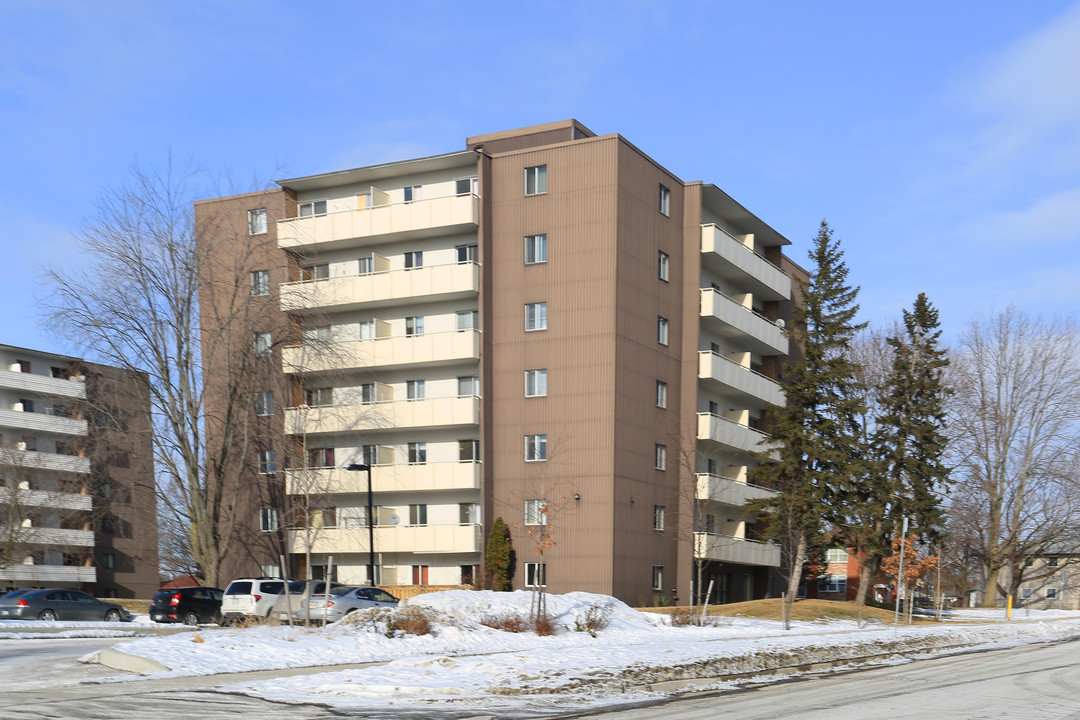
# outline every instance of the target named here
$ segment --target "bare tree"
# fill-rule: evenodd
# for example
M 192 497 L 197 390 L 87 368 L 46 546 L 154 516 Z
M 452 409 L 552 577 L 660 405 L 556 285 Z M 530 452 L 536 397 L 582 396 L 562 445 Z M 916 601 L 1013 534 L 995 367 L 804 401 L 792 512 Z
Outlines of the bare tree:
M 1080 443 L 1080 331 L 1074 318 L 1045 320 L 1031 317 L 1012 307 L 995 315 L 972 320 L 961 337 L 952 378 L 956 391 L 950 410 L 957 486 L 950 508 L 952 537 L 965 540 L 982 565 L 983 605 L 994 606 L 999 593 L 1015 592 L 1023 581 L 1031 558 L 1053 553 L 1076 552 L 1080 522 L 1080 478 L 1077 474 L 1076 449 Z

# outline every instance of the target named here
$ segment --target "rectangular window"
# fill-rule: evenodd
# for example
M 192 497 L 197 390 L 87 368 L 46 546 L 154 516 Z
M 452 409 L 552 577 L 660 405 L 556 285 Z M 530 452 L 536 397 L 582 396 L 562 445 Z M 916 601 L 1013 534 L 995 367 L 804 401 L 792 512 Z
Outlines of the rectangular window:
M 1058 589 L 1053 587 L 1049 587 L 1045 589 L 1045 596 L 1047 600 L 1057 599 L 1058 595 Z
M 1054 567 L 1058 566 L 1059 558 L 1056 556 L 1051 556 L 1046 558 L 1046 565 L 1049 567 Z
M 667 391 L 668 387 L 666 382 L 657 379 L 656 384 L 656 399 L 655 397 L 656 406 L 660 408 L 667 408 Z
M 658 208 L 661 213 L 666 216 L 670 216 L 670 190 L 662 184 L 659 187 L 659 197 Z
M 335 467 L 335 448 L 312 448 L 308 450 L 308 463 L 310 467 L 320 468 L 331 467 Z
M 463 331 L 476 330 L 478 327 L 478 310 L 472 308 L 471 310 L 459 311 L 456 313 L 457 325 L 457 331 Z
M 547 329 L 547 302 L 541 302 L 539 303 L 530 303 L 525 305 L 525 330 L 530 331 L 543 330 Z
M 265 296 L 269 294 L 269 274 L 268 270 L 258 270 L 250 273 L 251 296 Z
M 536 235 L 529 235 L 524 237 L 524 245 L 525 263 L 530 264 L 547 263 L 547 238 L 546 234 L 538 234 Z
M 524 171 L 525 183 L 525 196 L 531 195 L 542 194 L 547 193 L 546 165 L 539 165 L 541 166 L 526 167 Z
M 281 577 L 280 567 L 276 564 L 260 564 L 260 573 L 262 577 L 277 578 Z
M 525 370 L 525 397 L 532 397 L 547 396 L 547 369 Z
M 479 439 L 465 439 L 459 441 L 459 462 L 475 462 L 479 460 Z
M 249 235 L 255 235 L 264 234 L 268 232 L 267 211 L 265 208 L 254 209 L 248 210 L 248 229 Z
M 1034 590 L 1031 588 L 1021 588 L 1020 593 L 1020 600 L 1027 600 L 1032 598 L 1034 594 Z
M 666 507 L 662 505 L 654 505 L 654 512 L 653 529 L 657 531 L 663 531 L 665 526 Z
M 657 323 L 657 340 L 659 344 L 666 346 L 668 345 L 669 335 L 669 322 L 666 318 L 658 316 Z
M 315 388 L 305 389 L 305 403 L 309 406 L 313 407 L 324 406 L 329 406 L 334 404 L 333 393 L 333 388 L 327 387 L 322 388 Z
M 268 416 L 274 414 L 274 395 L 273 391 L 263 391 L 255 393 L 255 399 L 256 415 L 261 416 Z
M 826 550 L 826 555 L 825 559 L 826 563 L 846 563 L 848 558 L 848 554 L 846 550 L 842 548 L 830 548 Z
M 652 590 L 657 591 L 663 591 L 663 566 L 652 566 Z
M 58 379 L 70 379 L 70 373 L 68 369 L 60 367 L 51 367 L 51 377 Z
M 420 400 L 425 399 L 426 391 L 426 381 L 422 379 L 418 380 L 410 380 L 406 382 L 407 396 L 407 400 Z
M 107 553 L 102 556 L 102 565 L 104 569 L 115 569 L 115 554 Z
M 662 251 L 658 251 L 658 278 L 666 282 L 669 281 L 669 258 L 668 254 Z
M 307 345 L 316 345 L 331 342 L 332 333 L 330 325 L 315 327 L 308 327 L 303 329 L 303 343 Z
M 524 504 L 525 525 L 547 525 L 547 500 L 535 499 L 533 500 L 526 500 Z
M 415 269 L 423 266 L 423 251 L 411 251 L 405 253 L 404 257 L 405 269 Z
M 374 273 L 374 258 L 370 256 L 358 258 L 358 275 L 366 275 Z
M 323 215 L 327 213 L 327 200 L 317 200 L 315 201 L 310 201 L 298 204 L 298 217 L 302 218 Z
M 403 189 L 404 202 L 408 203 L 416 201 L 420 199 L 420 195 L 421 185 L 415 186 L 408 186 Z
M 376 402 L 376 388 L 374 383 L 364 383 L 360 385 L 361 399 L 361 404 L 370 404 Z
M 320 280 L 329 278 L 329 266 L 326 262 L 317 264 L 305 265 L 300 268 L 300 280 L 305 281 Z
M 20 398 L 18 403 L 22 410 L 22 412 L 33 413 L 34 411 L 34 401 L 30 399 Z
M 537 461 L 545 461 L 547 458 L 547 439 L 546 434 L 539 434 L 535 435 L 525 435 L 525 460 L 530 462 Z
M 366 444 L 361 447 L 362 464 L 372 467 L 378 464 L 378 446 L 373 444 Z
M 818 581 L 818 591 L 825 593 L 846 593 L 846 583 L 847 579 L 845 575 L 821 575 Z
M 267 475 L 276 473 L 276 453 L 272 450 L 260 450 L 258 453 L 258 473 Z
M 455 188 L 455 195 L 458 196 L 470 195 L 473 191 L 474 178 L 462 178 L 454 180 Z
M 412 565 L 412 585 L 426 585 L 430 582 L 428 580 L 429 574 L 429 565 Z
M 663 444 L 656 444 L 654 450 L 654 463 L 655 469 L 662 470 L 666 470 L 666 446 Z
M 426 444 L 425 440 L 420 442 L 408 442 L 408 460 L 409 464 L 426 464 Z
M 406 336 L 420 336 L 424 334 L 424 316 L 411 316 L 405 318 L 406 330 Z
M 458 377 L 458 397 L 476 397 L 480 395 L 479 376 L 462 376 Z
M 412 504 L 409 506 L 410 512 L 409 520 L 410 525 L 419 526 L 427 525 L 427 504 Z
M 19 372 L 26 373 L 31 373 L 31 361 L 16 360 L 16 362 L 19 366 Z
M 546 587 L 546 563 L 532 562 L 527 562 L 525 565 L 525 587 Z
M 704 521 L 703 531 L 708 534 L 716 534 L 716 516 L 712 514 L 705 514 Z
M 272 346 L 272 338 L 270 332 L 255 332 L 253 336 L 254 352 L 257 357 L 263 357 L 270 354 Z
M 362 341 L 367 341 L 374 340 L 376 336 L 375 320 L 369 320 L 359 322 L 359 339 Z
M 472 262 L 474 263 L 478 261 L 478 244 L 469 244 L 456 246 L 457 263 L 467 263 Z

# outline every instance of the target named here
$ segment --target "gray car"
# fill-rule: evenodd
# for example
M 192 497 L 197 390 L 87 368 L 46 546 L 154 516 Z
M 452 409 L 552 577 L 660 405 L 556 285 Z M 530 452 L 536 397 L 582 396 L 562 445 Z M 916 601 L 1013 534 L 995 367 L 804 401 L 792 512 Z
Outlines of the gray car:
M 399 603 L 399 599 L 381 588 L 366 586 L 344 586 L 332 590 L 329 596 L 329 603 L 325 597 L 316 596 L 309 600 L 312 619 L 328 623 L 339 620 L 349 613 L 362 608 L 383 607 L 396 607 Z M 300 610 L 303 612 L 304 604 Z
M 31 591 L 13 596 L 0 597 L 0 619 L 33 619 L 47 621 L 97 621 L 118 622 L 130 620 L 130 615 L 122 606 L 100 601 L 85 592 L 69 589 L 56 588 Z

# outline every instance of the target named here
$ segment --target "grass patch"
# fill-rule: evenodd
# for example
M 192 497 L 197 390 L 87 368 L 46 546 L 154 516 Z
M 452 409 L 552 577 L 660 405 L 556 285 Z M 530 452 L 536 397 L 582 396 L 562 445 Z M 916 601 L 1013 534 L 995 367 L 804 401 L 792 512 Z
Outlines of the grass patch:
M 798 621 L 822 621 L 836 619 L 855 621 L 860 618 L 860 614 L 854 602 L 843 602 L 813 599 L 796 600 L 792 607 L 792 619 Z M 782 599 L 776 598 L 709 606 L 706 614 L 710 617 L 749 617 L 767 620 L 782 621 Z M 887 624 L 893 623 L 893 611 L 867 605 L 862 608 L 861 616 L 862 621 L 875 620 Z M 639 608 L 645 612 L 652 612 L 673 615 L 689 616 L 689 608 L 684 606 L 672 608 Z M 916 617 L 912 620 L 914 624 L 932 622 L 933 619 Z
M 422 608 L 408 607 L 392 614 L 388 621 L 388 630 L 419 636 L 430 634 L 432 629 L 430 620 Z

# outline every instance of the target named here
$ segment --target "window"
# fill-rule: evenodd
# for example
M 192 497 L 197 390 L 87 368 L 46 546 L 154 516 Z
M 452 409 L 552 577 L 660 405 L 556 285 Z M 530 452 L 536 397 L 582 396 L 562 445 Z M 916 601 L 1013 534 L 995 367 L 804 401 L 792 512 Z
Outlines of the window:
M 58 379 L 69 379 L 70 373 L 67 369 L 59 367 L 51 367 L 51 377 Z
M 530 264 L 547 263 L 547 238 L 546 234 L 533 235 L 525 236 L 524 243 L 525 263 Z
M 846 550 L 842 548 L 830 548 L 826 550 L 826 555 L 825 559 L 826 563 L 846 563 L 848 558 L 848 554 Z
M 821 575 L 818 580 L 818 591 L 824 593 L 846 593 L 846 583 L 847 579 L 845 575 Z
M 668 345 L 669 327 L 669 321 L 665 318 L 658 316 L 657 323 L 657 340 L 659 344 L 666 346 Z
M 477 565 L 460 565 L 460 584 L 465 585 L 475 585 L 475 581 L 477 570 Z
M 112 493 L 111 490 L 111 485 L 107 482 L 102 484 L 100 493 L 103 498 L 107 499 L 111 498 Z
M 105 569 L 115 569 L 115 554 L 107 553 L 102 556 L 102 567 Z
M 406 382 L 407 396 L 407 400 L 421 400 L 425 398 L 426 390 L 426 384 L 425 380 L 422 379 L 418 380 L 410 380 Z
M 670 190 L 662 184 L 659 187 L 659 197 L 658 208 L 661 213 L 666 216 L 670 216 Z
M 333 405 L 333 389 L 329 387 L 315 388 L 305 389 L 305 403 L 309 406 L 313 407 Z
M 258 470 L 259 474 L 272 474 L 276 473 L 276 455 L 274 450 L 262 450 L 258 452 Z
M 464 376 L 458 377 L 458 397 L 474 397 L 479 396 L 480 392 L 479 381 L 479 376 Z
M 546 165 L 539 165 L 541 166 L 526 167 L 524 172 L 525 178 L 525 195 L 530 195 L 543 194 L 547 192 Z
M 428 585 L 429 569 L 429 565 L 412 565 L 412 585 Z
M 478 310 L 474 309 L 462 311 L 456 312 L 457 326 L 457 331 L 477 330 L 478 326 Z
M 652 590 L 657 591 L 663 591 L 663 566 L 652 566 Z
M 303 328 L 303 343 L 307 345 L 318 345 L 323 343 L 327 343 L 331 341 L 332 334 L 330 325 L 324 326 Z
M 20 367 L 19 372 L 26 373 L 31 373 L 31 361 L 17 360 L 16 363 Z
M 255 403 L 256 415 L 261 416 L 268 416 L 274 414 L 274 393 L 271 391 L 256 392 L 255 399 Z
M 18 402 L 23 412 L 32 413 L 34 412 L 34 404 L 33 400 L 29 399 L 20 398 Z
M 264 532 L 272 532 L 279 530 L 278 521 L 278 515 L 277 508 L 271 507 L 265 507 L 260 509 L 260 530 Z
M 705 514 L 704 520 L 703 531 L 708 534 L 716 534 L 716 516 L 712 514 Z
M 298 204 L 298 217 L 309 217 L 327 214 L 327 200 L 318 200 L 316 201 L 310 201 Z
M 112 535 L 114 532 L 114 525 L 113 521 L 111 517 L 103 517 L 101 523 L 101 531 L 106 534 Z
M 370 404 L 376 402 L 377 397 L 376 394 L 376 388 L 374 383 L 364 383 L 360 385 L 361 403 L 364 404 Z
M 272 340 L 270 332 L 257 332 L 253 334 L 254 352 L 257 357 L 263 357 L 269 355 L 272 347 Z
M 668 387 L 666 382 L 657 379 L 656 384 L 656 406 L 660 408 L 667 408 L 667 391 Z
M 366 444 L 361 447 L 362 463 L 370 467 L 372 467 L 378 464 L 378 446 L 373 444 Z
M 1058 595 L 1058 589 L 1053 587 L 1049 587 L 1045 589 L 1045 596 L 1047 600 L 1057 599 Z
M 423 251 L 411 251 L 404 254 L 404 263 L 406 269 L 415 269 L 423 266 Z
M 546 563 L 532 562 L 527 562 L 525 565 L 525 587 L 542 587 L 546 586 Z
M 525 525 L 547 525 L 547 500 L 535 499 L 533 500 L 526 500 L 524 504 Z
M 654 510 L 653 529 L 657 531 L 663 531 L 665 526 L 666 507 L 663 505 L 654 505 Z
M 462 178 L 454 180 L 455 191 L 455 195 L 460 196 L 472 194 L 473 188 L 474 178 Z
M 655 444 L 654 451 L 654 465 L 655 469 L 662 470 L 666 470 L 666 445 L 662 444 Z
M 358 275 L 366 275 L 374 273 L 374 259 L 370 256 L 358 258 Z
M 264 296 L 269 294 L 269 270 L 258 270 L 250 273 L 251 296 Z
M 459 441 L 459 462 L 474 462 L 479 460 L 479 439 L 465 439 Z
M 427 504 L 410 504 L 409 509 L 410 514 L 409 519 L 410 525 L 419 526 L 427 525 Z
M 267 211 L 265 208 L 254 209 L 248 210 L 248 229 L 249 235 L 255 235 L 264 234 L 268 232 Z
M 420 336 L 424 334 L 424 316 L 411 316 L 405 318 L 406 330 L 406 336 Z
M 325 263 L 302 266 L 300 269 L 300 279 L 303 281 L 320 280 L 329 278 L 329 265 Z
M 525 305 L 525 330 L 530 331 L 543 330 L 547 329 L 547 305 L 545 301 L 538 303 L 530 303 Z
M 280 567 L 276 564 L 260 564 L 260 575 L 263 577 L 277 578 L 281 577 Z M 250 583 L 247 583 L 248 591 L 250 591 Z
M 1032 598 L 1034 594 L 1033 588 L 1021 588 L 1020 593 L 1020 600 L 1027 600 Z
M 1049 567 L 1058 567 L 1059 558 L 1056 556 L 1051 556 L 1046 558 L 1046 565 Z
M 706 458 L 706 470 L 708 474 L 713 475 L 718 475 L 718 465 L 717 461 L 713 458 Z
M 479 503 L 459 503 L 459 524 L 466 525 L 477 524 L 480 522 Z
M 532 397 L 547 396 L 547 369 L 525 370 L 525 397 Z
M 662 251 L 658 251 L 658 278 L 666 282 L 669 280 L 669 258 L 668 254 Z
M 426 442 L 423 441 L 419 442 L 408 442 L 408 460 L 409 464 L 426 464 Z
M 329 447 L 327 448 L 312 448 L 308 450 L 308 463 L 310 467 L 320 468 L 331 467 L 335 467 L 335 448 Z
M 539 434 L 535 435 L 525 435 L 525 461 L 546 461 L 546 457 L 547 441 L 546 434 Z
M 403 192 L 404 202 L 409 203 L 420 199 L 420 195 L 421 185 L 409 186 L 403 188 Z
M 368 341 L 376 339 L 376 335 L 375 320 L 369 320 L 359 322 L 359 339 L 362 341 Z
M 456 246 L 457 263 L 461 263 L 478 262 L 478 244 L 469 244 Z

